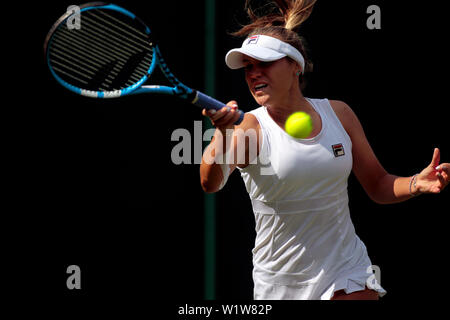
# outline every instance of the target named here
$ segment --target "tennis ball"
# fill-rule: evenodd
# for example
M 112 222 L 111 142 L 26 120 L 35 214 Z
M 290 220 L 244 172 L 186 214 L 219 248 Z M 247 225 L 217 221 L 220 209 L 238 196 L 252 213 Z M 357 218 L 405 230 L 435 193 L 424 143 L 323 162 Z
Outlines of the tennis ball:
M 302 112 L 295 112 L 289 116 L 285 124 L 285 129 L 287 133 L 293 137 L 298 138 L 305 138 L 309 136 L 313 128 L 311 118 L 308 113 Z

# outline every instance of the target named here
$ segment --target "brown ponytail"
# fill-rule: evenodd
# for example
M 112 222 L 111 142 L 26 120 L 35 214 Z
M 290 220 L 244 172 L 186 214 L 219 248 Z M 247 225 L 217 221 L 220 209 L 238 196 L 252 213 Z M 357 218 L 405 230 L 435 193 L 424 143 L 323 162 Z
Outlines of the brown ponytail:
M 280 9 L 285 21 L 285 29 L 296 31 L 300 27 L 303 22 L 307 20 L 310 15 L 317 0 L 298 0 L 290 1 L 278 0 L 274 0 Z

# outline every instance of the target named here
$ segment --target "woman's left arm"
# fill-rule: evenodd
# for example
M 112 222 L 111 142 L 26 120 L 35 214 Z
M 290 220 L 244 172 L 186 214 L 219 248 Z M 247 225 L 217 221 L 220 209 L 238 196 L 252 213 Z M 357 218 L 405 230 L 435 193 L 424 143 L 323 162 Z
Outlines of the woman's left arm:
M 449 184 L 450 170 L 450 163 L 444 163 L 440 164 L 440 151 L 436 147 L 430 164 L 418 174 L 410 177 L 401 177 L 390 174 L 384 169 L 375 155 L 366 137 L 362 126 L 358 118 L 348 105 L 340 101 L 329 101 L 352 141 L 353 172 L 370 198 L 374 201 L 382 204 L 402 202 L 422 193 L 439 193 Z

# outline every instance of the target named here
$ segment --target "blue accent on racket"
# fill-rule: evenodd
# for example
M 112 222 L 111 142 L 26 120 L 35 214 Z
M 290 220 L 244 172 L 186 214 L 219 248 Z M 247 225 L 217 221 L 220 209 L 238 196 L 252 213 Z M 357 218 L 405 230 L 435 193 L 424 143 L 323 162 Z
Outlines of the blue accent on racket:
M 81 10 L 72 12 L 66 12 L 53 26 L 47 35 L 44 47 L 48 66 L 51 73 L 59 84 L 71 91 L 84 96 L 96 98 L 114 98 L 132 94 L 153 93 L 173 95 L 184 99 L 201 108 L 220 110 L 226 104 L 206 95 L 183 84 L 172 73 L 165 62 L 148 26 L 132 13 L 127 10 L 116 5 L 102 2 L 94 2 L 78 6 Z M 144 85 L 156 68 L 157 65 L 172 86 L 154 85 Z M 236 124 L 240 123 L 245 115 L 241 112 L 240 117 Z M 73 24 L 73 21 L 78 21 L 80 25 Z

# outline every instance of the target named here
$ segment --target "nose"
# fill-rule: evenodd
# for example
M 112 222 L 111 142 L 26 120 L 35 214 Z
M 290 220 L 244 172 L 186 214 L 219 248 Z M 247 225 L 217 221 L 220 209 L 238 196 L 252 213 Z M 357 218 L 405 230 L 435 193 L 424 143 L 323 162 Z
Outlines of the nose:
M 254 65 L 251 67 L 246 69 L 246 74 L 248 78 L 253 79 L 260 77 L 262 75 L 262 71 L 261 68 L 256 65 Z

